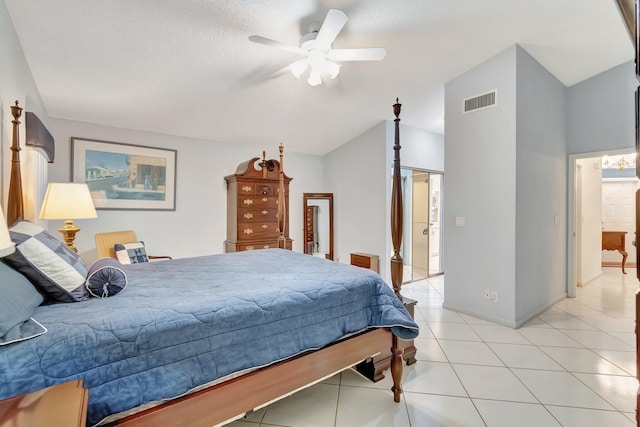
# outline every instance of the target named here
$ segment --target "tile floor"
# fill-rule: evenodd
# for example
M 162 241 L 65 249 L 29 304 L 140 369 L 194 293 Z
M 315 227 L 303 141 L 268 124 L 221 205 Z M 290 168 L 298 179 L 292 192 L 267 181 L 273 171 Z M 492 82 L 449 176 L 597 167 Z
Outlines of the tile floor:
M 349 370 L 252 413 L 228 425 L 235 427 L 281 426 L 298 427 L 318 427 L 405 426 L 428 427 L 434 426 L 543 427 L 547 426 L 612 427 L 635 426 L 635 397 L 638 384 L 635 375 L 634 295 L 637 288 L 634 269 L 628 268 L 625 277 L 617 268 L 605 268 L 602 276 L 577 291 L 577 298 L 564 300 L 516 330 L 442 308 L 444 276 L 404 285 L 402 293 L 417 300 L 416 319 L 422 329 L 416 341 L 418 363 L 404 369 L 404 395 L 399 405 L 392 401 L 389 376 L 378 383 L 372 383 Z

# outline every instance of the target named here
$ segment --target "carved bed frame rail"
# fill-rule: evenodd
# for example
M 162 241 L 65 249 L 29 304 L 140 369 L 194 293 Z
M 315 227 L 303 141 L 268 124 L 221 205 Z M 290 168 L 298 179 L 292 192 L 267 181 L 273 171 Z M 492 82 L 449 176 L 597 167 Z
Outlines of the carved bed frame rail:
M 401 382 L 403 368 L 402 349 L 398 338 L 385 328 L 370 330 L 331 344 L 319 350 L 309 352 L 248 373 L 127 416 L 106 424 L 113 426 L 146 426 L 175 425 L 208 427 L 212 425 L 220 425 L 242 416 L 247 412 L 267 405 L 281 398 L 321 381 L 366 359 L 389 350 L 391 344 L 392 359 L 390 364 L 393 383 L 392 390 L 395 402 L 400 402 L 402 393 Z M 400 105 L 397 98 L 394 107 L 396 128 L 391 213 L 392 238 L 395 251 L 390 265 L 394 290 L 401 299 L 400 290 L 402 279 L 402 260 L 399 250 L 402 239 L 402 200 L 400 184 L 399 129 Z M 8 225 L 23 216 L 23 197 L 20 170 L 19 120 L 22 110 L 17 104 L 11 107 L 13 118 L 12 165 L 7 215 Z M 284 196 L 283 148 L 281 144 L 280 149 L 280 171 L 278 220 L 281 242 L 284 231 Z

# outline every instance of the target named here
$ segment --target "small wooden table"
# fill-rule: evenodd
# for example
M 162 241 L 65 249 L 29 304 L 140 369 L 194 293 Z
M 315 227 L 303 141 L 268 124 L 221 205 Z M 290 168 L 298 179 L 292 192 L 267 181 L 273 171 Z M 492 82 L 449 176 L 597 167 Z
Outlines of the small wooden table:
M 89 391 L 83 387 L 81 379 L 53 386 L 40 390 L 0 401 L 0 425 L 32 427 L 85 427 L 88 398 Z
M 625 241 L 627 232 L 623 231 L 602 231 L 602 250 L 616 250 L 623 256 L 622 263 L 622 270 L 623 274 L 627 274 L 624 269 L 625 264 L 628 254 L 625 249 Z

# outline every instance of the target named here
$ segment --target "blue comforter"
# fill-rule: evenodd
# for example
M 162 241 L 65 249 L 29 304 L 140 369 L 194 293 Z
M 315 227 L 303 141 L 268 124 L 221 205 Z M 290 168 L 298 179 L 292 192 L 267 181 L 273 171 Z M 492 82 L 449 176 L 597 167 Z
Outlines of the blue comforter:
M 262 250 L 123 266 L 129 282 L 125 290 L 109 298 L 39 307 L 34 317 L 49 330 L 39 337 L 0 348 L 0 399 L 75 379 L 82 379 L 89 390 L 88 423 L 94 424 L 111 414 L 121 412 L 151 401 L 176 397 L 197 386 L 245 369 L 266 365 L 310 349 L 322 347 L 346 335 L 372 327 L 389 327 L 400 338 L 411 339 L 417 336 L 418 328 L 387 284 L 376 274 L 368 270 L 279 249 Z

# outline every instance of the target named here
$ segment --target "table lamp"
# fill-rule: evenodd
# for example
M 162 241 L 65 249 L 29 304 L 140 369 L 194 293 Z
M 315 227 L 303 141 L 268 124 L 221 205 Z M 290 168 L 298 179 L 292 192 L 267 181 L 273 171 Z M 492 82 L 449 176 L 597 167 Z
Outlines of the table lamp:
M 10 237 L 4 214 L 1 207 L 0 208 L 0 258 L 12 254 L 15 250 L 15 246 Z
M 96 218 L 97 214 L 88 188 L 87 184 L 83 183 L 49 183 L 47 189 L 43 202 L 39 217 L 40 219 L 51 220 L 57 220 L 64 219 L 66 224 L 58 229 L 62 234 L 65 242 L 71 251 L 78 252 L 73 243 L 75 238 L 75 234 L 80 231 L 79 227 L 73 225 L 73 219 Z

